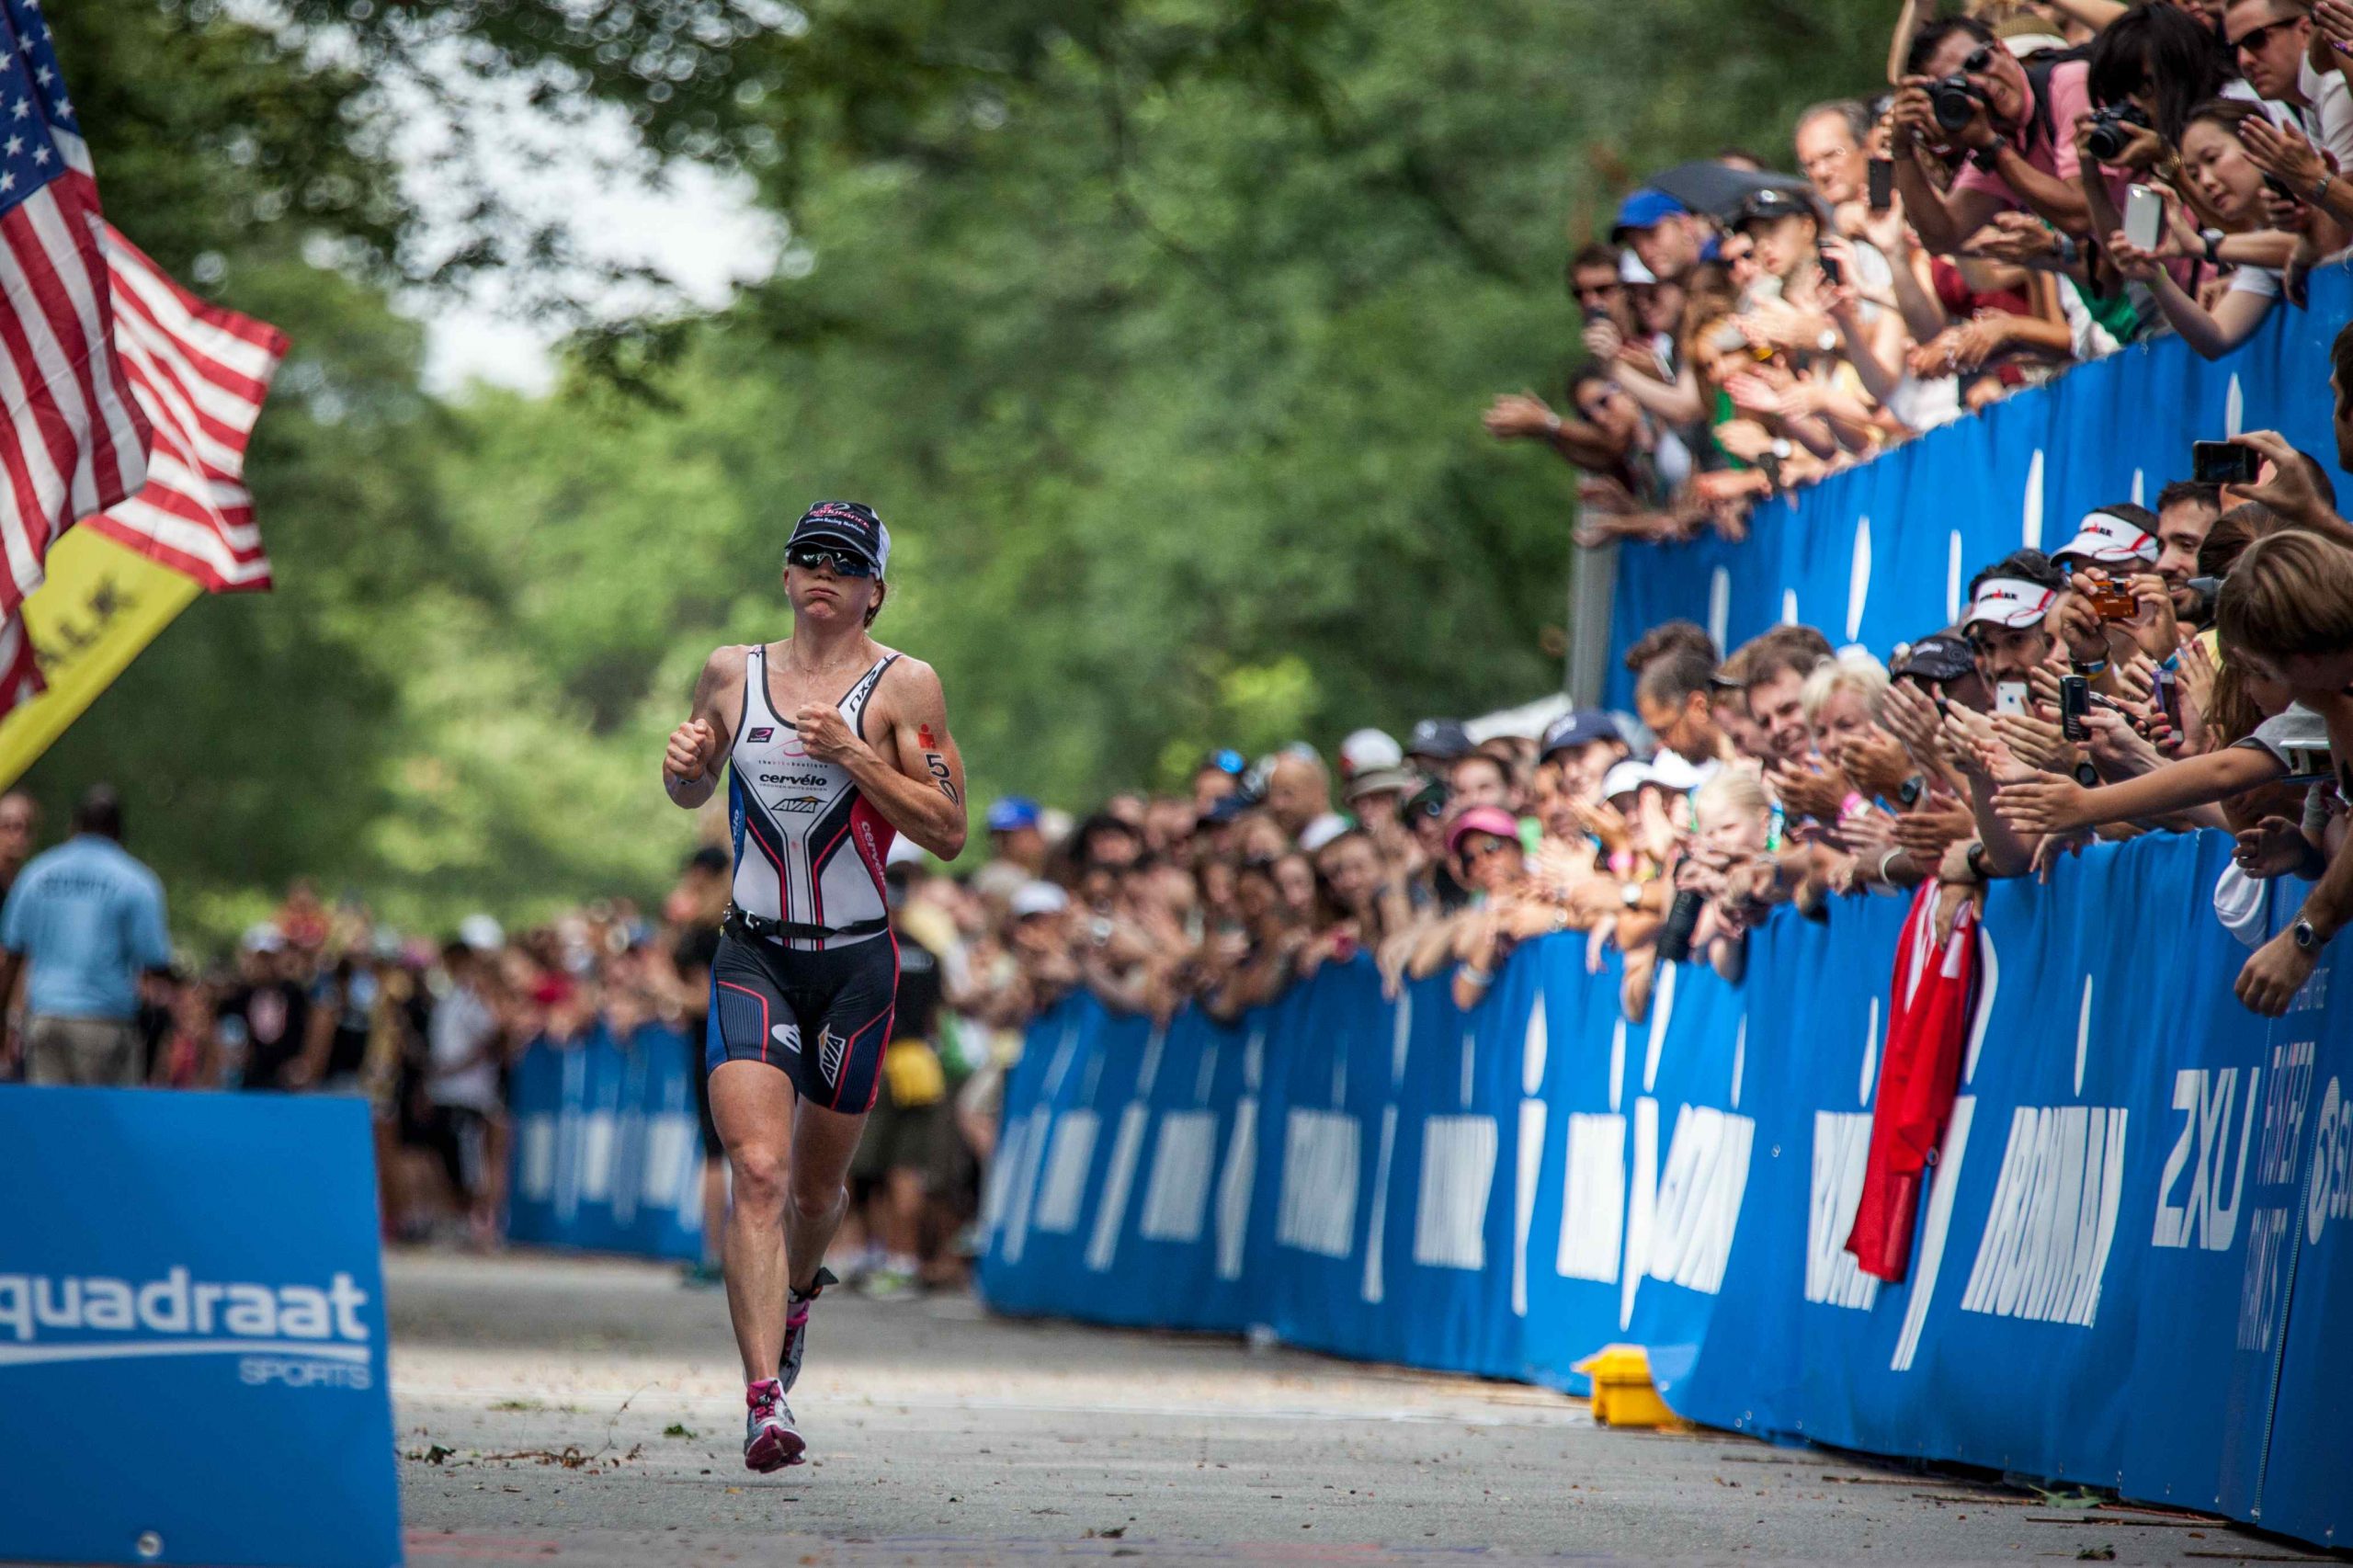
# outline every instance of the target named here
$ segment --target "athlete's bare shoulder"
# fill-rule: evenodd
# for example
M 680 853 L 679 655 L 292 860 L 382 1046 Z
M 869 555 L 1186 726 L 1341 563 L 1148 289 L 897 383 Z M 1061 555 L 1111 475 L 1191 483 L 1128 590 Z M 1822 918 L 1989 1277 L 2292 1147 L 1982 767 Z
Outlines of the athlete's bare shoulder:
M 696 683 L 692 699 L 693 716 L 723 727 L 732 725 L 737 708 L 748 662 L 749 645 L 721 645 L 709 655 Z
M 875 645 L 878 659 L 886 657 L 892 660 L 876 689 L 875 700 L 895 714 L 918 709 L 930 717 L 944 708 L 944 691 L 937 670 L 925 660 L 879 643 Z

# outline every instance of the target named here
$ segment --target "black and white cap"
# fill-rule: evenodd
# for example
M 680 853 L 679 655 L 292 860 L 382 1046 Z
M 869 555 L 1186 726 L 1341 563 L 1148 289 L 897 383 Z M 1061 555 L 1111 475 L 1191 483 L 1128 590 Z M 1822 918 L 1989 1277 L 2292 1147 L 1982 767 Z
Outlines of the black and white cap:
M 872 508 L 857 502 L 825 500 L 815 503 L 798 519 L 788 542 L 788 551 L 803 543 L 825 543 L 847 548 L 868 561 L 877 577 L 885 575 L 892 542 L 887 529 Z

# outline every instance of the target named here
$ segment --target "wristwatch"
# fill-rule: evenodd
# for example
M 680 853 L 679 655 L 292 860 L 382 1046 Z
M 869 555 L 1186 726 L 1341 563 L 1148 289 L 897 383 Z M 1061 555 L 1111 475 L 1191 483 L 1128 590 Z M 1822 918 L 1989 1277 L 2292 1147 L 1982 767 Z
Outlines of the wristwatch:
M 1972 841 L 1964 854 L 1964 860 L 1969 870 L 1982 881 L 1990 881 L 1991 878 L 1982 862 L 1985 851 L 1983 841 Z
M 1621 902 L 1624 907 L 1630 910 L 1639 907 L 1643 898 L 1643 888 L 1641 883 L 1630 881 L 1621 885 Z
M 1835 352 L 1837 348 L 1839 341 L 1838 335 L 1835 329 L 1825 327 L 1817 336 L 1817 348 L 1821 353 L 1827 354 Z
M 2100 780 L 2097 770 L 2089 760 L 2077 762 L 2073 770 L 2073 775 L 2078 784 L 2086 789 L 2098 788 Z
M 2209 265 L 2221 266 L 2219 246 L 2224 236 L 2223 232 L 2215 228 L 2207 228 L 2200 231 L 2200 237 L 2203 245 L 2203 258 Z
M 2291 937 L 2298 949 L 2308 954 L 2316 953 L 2323 944 L 2309 919 L 2299 918 L 2290 927 Z
M 1915 774 L 1905 778 L 1896 790 L 1896 797 L 1900 804 L 1908 809 L 1916 803 L 1925 790 L 1927 782 L 1923 775 Z
M 2327 192 L 2336 177 L 2325 168 L 2311 189 L 2310 199 L 2313 205 L 2321 206 L 2325 204 Z
M 2010 145 L 2006 137 L 1997 132 L 1984 147 L 1972 151 L 1969 154 L 1969 161 L 1981 171 L 1990 174 L 1997 172 L 1999 154 Z

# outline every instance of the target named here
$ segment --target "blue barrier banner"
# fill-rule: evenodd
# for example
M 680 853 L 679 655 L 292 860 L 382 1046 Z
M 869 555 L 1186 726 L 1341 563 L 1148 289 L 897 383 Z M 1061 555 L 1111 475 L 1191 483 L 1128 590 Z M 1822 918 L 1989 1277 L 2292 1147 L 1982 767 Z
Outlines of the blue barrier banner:
M 2340 491 L 2353 494 L 2353 480 L 2336 468 L 2327 347 L 2353 311 L 2353 276 L 2336 267 L 2314 274 L 2308 310 L 2282 307 L 2237 351 L 2210 363 L 2173 337 L 2123 350 L 1907 444 L 1877 460 L 1755 508 L 1746 540 L 1733 545 L 1711 535 L 1683 545 L 1629 545 L 1619 551 L 1606 699 L 1611 708 L 1631 709 L 1632 675 L 1622 668 L 1622 650 L 1651 626 L 1678 616 L 1706 626 L 1726 650 L 1786 619 L 1820 626 L 1835 643 L 1858 642 L 1881 653 L 1958 621 L 1969 577 L 2021 545 L 2053 550 L 2071 538 L 2082 515 L 2102 505 L 2131 500 L 2153 506 L 2164 484 L 2190 475 L 2190 443 L 2254 429 L 2273 428 L 2327 464 Z
M 402 1558 L 369 1109 L 358 1099 L 0 1086 L 0 1142 L 16 1178 L 0 1213 L 0 1559 L 114 1562 L 285 1564 L 303 1568 L 381 1568 Z
M 1842 901 L 1822 923 L 1782 912 L 1753 937 L 1747 984 L 1670 965 L 1640 1024 L 1621 1017 L 1618 964 L 1591 964 L 1581 936 L 1529 944 L 1471 1013 L 1456 1010 L 1440 978 L 1385 996 L 1368 960 L 1329 968 L 1230 1028 L 1186 1011 L 1163 1029 L 1075 995 L 1040 1020 L 1008 1084 L 1003 1153 L 990 1178 L 982 1291 L 1000 1310 L 1227 1332 L 1258 1325 L 1310 1348 L 1583 1389 L 1574 1363 L 1611 1342 L 1643 1344 L 1663 1394 L 1681 1415 L 1723 1427 L 2087 1483 L 2334 1542 L 2347 1529 L 2353 1438 L 2341 1415 L 2353 1365 L 2353 1001 L 2332 990 L 2326 961 L 2284 1020 L 2245 1013 L 2230 990 L 2246 951 L 2207 914 L 2232 843 L 2219 834 L 2094 847 L 2043 884 L 1997 883 L 1983 920 L 1981 996 L 1949 1131 L 1920 1204 L 1909 1278 L 1893 1286 L 1862 1274 L 1844 1248 L 1862 1188 L 1903 903 Z M 2301 884 L 2272 889 L 2274 930 L 2291 918 Z
M 516 1129 L 510 1163 L 509 1239 L 520 1243 L 694 1261 L 702 1256 L 701 1147 L 693 1075 L 701 1071 L 701 1051 L 676 1029 L 649 1022 L 618 1040 L 602 1022 L 567 1044 L 535 1040 L 514 1069 L 509 1098 Z

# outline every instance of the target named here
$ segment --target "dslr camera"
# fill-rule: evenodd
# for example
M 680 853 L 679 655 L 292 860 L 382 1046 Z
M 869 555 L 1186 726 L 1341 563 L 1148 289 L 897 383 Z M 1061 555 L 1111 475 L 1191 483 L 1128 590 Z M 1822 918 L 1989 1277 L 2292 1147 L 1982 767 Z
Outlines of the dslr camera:
M 1968 124 L 1986 99 L 1964 74 L 1957 73 L 1934 81 L 1927 89 L 1938 127 L 1948 134 L 1956 133 Z
M 2111 162 L 2121 154 L 2130 138 L 2129 128 L 2154 129 L 2151 121 L 2136 105 L 2127 102 L 2101 108 L 2092 115 L 2092 128 L 2086 136 L 2086 146 L 2093 155 L 2103 163 Z

